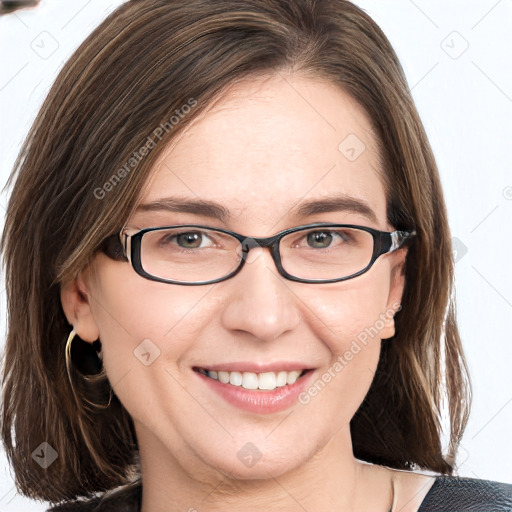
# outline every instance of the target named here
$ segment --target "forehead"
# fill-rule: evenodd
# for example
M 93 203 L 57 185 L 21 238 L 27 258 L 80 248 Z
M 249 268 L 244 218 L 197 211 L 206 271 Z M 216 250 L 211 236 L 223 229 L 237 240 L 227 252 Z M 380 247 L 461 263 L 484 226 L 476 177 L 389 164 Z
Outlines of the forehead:
M 370 205 L 381 225 L 386 222 L 386 203 L 380 171 L 378 146 L 369 121 L 363 109 L 343 90 L 328 82 L 302 76 L 278 75 L 239 83 L 196 118 L 162 154 L 153 169 L 141 203 L 147 203 L 174 196 L 215 201 L 228 208 L 233 222 L 260 230 L 274 226 L 281 220 L 285 225 L 296 203 L 338 195 L 347 195 Z

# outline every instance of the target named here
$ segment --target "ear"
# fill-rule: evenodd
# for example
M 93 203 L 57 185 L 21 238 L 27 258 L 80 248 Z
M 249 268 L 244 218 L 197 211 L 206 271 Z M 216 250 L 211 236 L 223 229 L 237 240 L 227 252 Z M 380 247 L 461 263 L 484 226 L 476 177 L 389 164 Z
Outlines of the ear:
M 382 339 L 384 340 L 393 337 L 395 334 L 395 325 L 394 316 L 401 308 L 401 303 L 405 282 L 405 261 L 407 253 L 407 248 L 402 248 L 393 253 L 392 255 L 394 259 L 390 275 L 390 286 L 388 299 L 386 309 L 381 318 L 384 322 L 384 326 L 380 333 Z
M 79 337 L 84 341 L 92 343 L 99 338 L 99 330 L 92 314 L 90 305 L 91 297 L 90 292 L 88 294 L 82 272 L 74 281 L 61 285 L 61 301 L 64 312 L 67 319 Z

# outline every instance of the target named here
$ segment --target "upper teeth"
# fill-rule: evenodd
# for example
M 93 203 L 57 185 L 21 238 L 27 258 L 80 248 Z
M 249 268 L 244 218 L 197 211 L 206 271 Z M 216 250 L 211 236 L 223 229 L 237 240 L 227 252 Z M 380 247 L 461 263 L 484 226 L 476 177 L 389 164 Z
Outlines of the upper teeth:
M 276 388 L 295 383 L 302 372 L 301 370 L 270 372 L 257 373 L 249 372 L 241 372 L 213 371 L 199 370 L 204 374 L 223 383 L 228 383 L 236 386 L 240 386 L 246 389 L 253 390 L 257 389 L 264 390 L 272 390 Z

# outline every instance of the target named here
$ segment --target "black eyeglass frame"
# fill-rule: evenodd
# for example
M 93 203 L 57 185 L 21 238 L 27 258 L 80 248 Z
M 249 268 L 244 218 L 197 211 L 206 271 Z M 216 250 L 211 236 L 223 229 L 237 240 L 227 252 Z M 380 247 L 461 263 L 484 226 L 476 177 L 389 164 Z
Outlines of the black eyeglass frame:
M 348 224 L 324 223 L 314 223 L 290 228 L 269 237 L 248 237 L 232 231 L 204 225 L 190 224 L 165 226 L 146 228 L 130 234 L 124 227 L 118 234 L 107 238 L 103 246 L 103 251 L 112 258 L 117 259 L 121 256 L 126 260 L 130 262 L 136 273 L 147 279 L 158 282 L 188 286 L 212 284 L 226 280 L 234 276 L 241 271 L 251 249 L 257 247 L 269 247 L 275 264 L 279 274 L 289 280 L 302 283 L 319 284 L 339 282 L 354 278 L 367 272 L 381 255 L 392 252 L 405 246 L 416 234 L 416 230 L 387 232 L 364 226 Z M 242 253 L 238 267 L 227 275 L 220 278 L 206 281 L 188 282 L 167 279 L 151 275 L 144 270 L 141 260 L 142 237 L 147 233 L 160 230 L 174 229 L 176 228 L 197 228 L 219 232 L 232 236 L 240 242 Z M 288 273 L 283 267 L 279 250 L 279 245 L 282 238 L 294 232 L 309 230 L 316 228 L 347 228 L 363 230 L 371 234 L 373 238 L 373 253 L 370 261 L 364 269 L 348 276 L 331 279 L 310 279 L 300 278 Z

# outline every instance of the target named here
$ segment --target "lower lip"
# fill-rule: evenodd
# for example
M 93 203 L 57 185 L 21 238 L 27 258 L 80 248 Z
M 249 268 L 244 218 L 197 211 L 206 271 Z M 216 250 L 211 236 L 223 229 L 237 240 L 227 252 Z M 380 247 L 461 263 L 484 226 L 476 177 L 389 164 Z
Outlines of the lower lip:
M 268 414 L 284 410 L 297 403 L 297 399 L 301 392 L 305 390 L 312 378 L 313 370 L 310 370 L 293 384 L 280 387 L 273 390 L 248 390 L 242 387 L 223 383 L 207 376 L 199 372 L 195 372 L 210 388 L 230 404 L 248 412 L 262 414 Z

